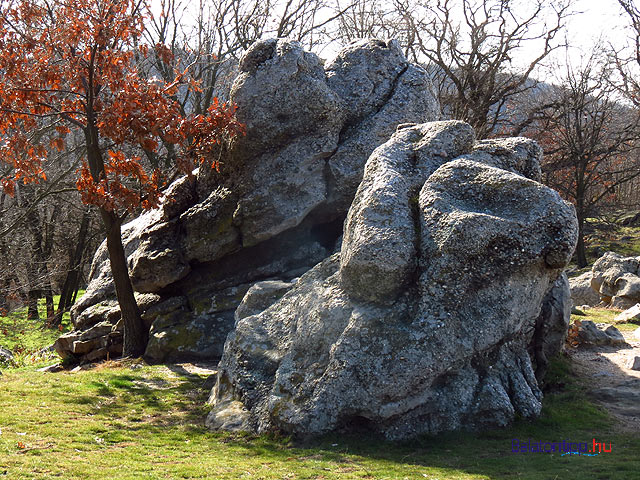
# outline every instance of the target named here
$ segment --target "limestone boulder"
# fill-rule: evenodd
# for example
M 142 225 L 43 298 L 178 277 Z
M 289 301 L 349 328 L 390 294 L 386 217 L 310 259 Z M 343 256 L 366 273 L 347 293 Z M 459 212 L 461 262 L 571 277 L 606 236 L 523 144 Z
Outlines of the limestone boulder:
M 402 127 L 366 164 L 364 177 L 348 216 L 341 250 L 305 273 L 283 297 L 260 313 L 239 318 L 226 343 L 216 383 L 210 398 L 212 409 L 206 423 L 212 428 L 311 435 L 338 429 L 368 428 L 393 440 L 438 431 L 508 425 L 516 415 L 534 417 L 541 411 L 541 396 L 529 351 L 538 330 L 537 348 L 550 354 L 559 348 L 568 313 L 568 284 L 560 275 L 574 251 L 577 235 L 576 211 L 555 192 L 523 174 L 535 177 L 537 149 L 532 147 L 523 163 L 506 162 L 496 153 L 474 153 L 473 132 L 459 121 Z M 381 258 L 369 251 L 390 245 L 388 265 L 379 266 Z
M 570 278 L 569 281 L 573 306 L 583 306 L 581 305 L 595 306 L 599 304 L 601 300 L 598 291 L 592 288 L 592 281 L 593 273 L 589 271 L 576 277 Z
M 625 339 L 621 332 L 615 327 L 611 325 L 603 323 L 595 323 L 592 321 L 582 321 L 578 333 L 578 339 L 581 344 L 588 345 L 597 345 L 620 346 L 626 345 Z
M 557 278 L 543 299 L 540 314 L 536 320 L 533 338 L 529 346 L 529 351 L 534 362 L 536 377 L 539 381 L 543 380 L 546 373 L 549 360 L 561 351 L 565 342 L 572 312 L 571 303 L 571 293 L 568 279 L 565 272 Z
M 592 276 L 591 285 L 593 289 L 599 292 L 600 297 L 604 303 L 612 307 L 624 310 L 630 308 L 640 301 L 640 257 L 624 257 L 613 252 L 607 252 L 595 262 L 592 268 Z
M 363 40 L 347 46 L 326 63 L 294 42 L 283 39 L 269 39 L 255 43 L 242 55 L 230 84 L 229 99 L 237 105 L 237 117 L 246 127 L 246 133 L 218 151 L 221 172 L 202 167 L 191 177 L 180 178 L 170 186 L 159 210 L 147 213 L 123 226 L 123 238 L 134 288 L 137 292 L 156 295 L 155 305 L 164 312 L 156 315 L 143 314 L 151 328 L 149 359 L 214 358 L 220 355 L 226 334 L 233 326 L 233 313 L 241 298 L 224 310 L 200 310 L 192 301 L 193 291 L 202 290 L 195 297 L 218 297 L 233 288 L 247 288 L 255 282 L 266 280 L 289 282 L 335 252 L 349 207 L 363 175 L 364 166 L 372 151 L 390 138 L 399 124 L 421 123 L 438 119 L 439 109 L 429 77 L 423 68 L 408 62 L 395 41 Z M 117 322 L 118 312 L 105 244 L 95 254 L 87 292 L 74 307 L 71 315 L 79 332 L 103 321 Z M 168 311 L 167 300 L 182 298 L 180 307 Z
M 235 311 L 235 319 L 238 320 L 261 312 L 281 298 L 287 292 L 293 287 L 295 282 L 272 281 L 266 281 L 258 282 L 250 288 Z
M 13 361 L 13 357 L 14 359 L 13 353 L 9 350 L 5 348 L 0 346 L 0 364 L 11 364 Z
M 640 323 L 640 302 L 632 307 L 622 312 L 614 317 L 615 322 L 623 322 Z

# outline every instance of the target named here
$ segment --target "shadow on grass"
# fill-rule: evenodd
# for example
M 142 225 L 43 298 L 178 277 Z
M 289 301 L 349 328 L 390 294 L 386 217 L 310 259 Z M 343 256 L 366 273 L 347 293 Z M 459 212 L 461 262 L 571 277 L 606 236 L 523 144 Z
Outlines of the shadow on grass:
M 444 472 L 463 473 L 474 478 L 572 479 L 577 478 L 610 479 L 625 479 L 636 478 L 640 469 L 640 438 L 636 435 L 618 433 L 612 426 L 613 420 L 606 412 L 588 399 L 586 385 L 576 380 L 567 358 L 556 358 L 548 373 L 543 411 L 539 419 L 532 421 L 518 419 L 511 428 L 471 432 L 446 433 L 434 436 L 425 436 L 406 442 L 389 442 L 374 433 L 335 434 L 313 439 L 298 439 L 274 437 L 221 436 L 221 441 L 228 442 L 253 453 L 270 457 L 277 460 L 296 459 L 300 461 L 313 457 L 335 462 L 366 462 L 373 459 L 378 462 L 424 468 L 423 475 L 428 478 L 432 475 L 436 477 Z M 515 439 L 520 447 L 523 443 L 552 442 L 581 443 L 604 442 L 612 448 L 611 454 L 602 452 L 595 456 L 563 455 L 559 452 L 545 453 L 532 453 L 513 452 Z
M 567 358 L 557 358 L 551 365 L 547 375 L 545 400 L 541 417 L 535 421 L 518 420 L 511 428 L 470 433 L 450 433 L 433 436 L 424 436 L 409 442 L 392 443 L 370 432 L 334 434 L 312 439 L 291 438 L 274 435 L 253 435 L 210 432 L 203 427 L 208 409 L 205 404 L 210 389 L 205 387 L 206 379 L 190 373 L 180 366 L 170 366 L 171 371 L 179 375 L 178 380 L 169 382 L 159 375 L 117 373 L 109 374 L 89 384 L 95 395 L 104 399 L 91 408 L 91 415 L 105 419 L 119 419 L 119 427 L 136 435 L 174 435 L 188 438 L 201 444 L 204 450 L 220 448 L 221 443 L 244 456 L 259 457 L 265 461 L 315 465 L 317 461 L 328 462 L 331 468 L 364 469 L 371 478 L 401 478 L 405 470 L 412 473 L 407 478 L 478 478 L 571 479 L 575 478 L 604 479 L 632 479 L 640 470 L 640 440 L 637 436 L 621 434 L 612 428 L 612 419 L 589 399 L 587 386 L 576 378 Z M 612 452 L 593 457 L 577 456 L 562 456 L 558 453 L 513 453 L 512 448 L 514 438 L 519 441 L 584 443 L 593 441 L 611 443 Z M 125 437 L 115 432 L 106 437 L 109 442 L 122 441 Z M 75 401 L 83 404 L 87 400 L 80 396 Z

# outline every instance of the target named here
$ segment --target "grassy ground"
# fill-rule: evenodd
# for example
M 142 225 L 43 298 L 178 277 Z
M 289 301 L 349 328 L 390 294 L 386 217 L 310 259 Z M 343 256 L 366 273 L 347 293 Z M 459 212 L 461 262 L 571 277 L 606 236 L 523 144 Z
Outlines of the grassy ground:
M 571 321 L 579 320 L 583 321 L 588 320 L 598 323 L 605 323 L 612 324 L 621 331 L 632 331 L 637 329 L 639 325 L 631 323 L 619 323 L 614 320 L 615 316 L 619 314 L 621 310 L 617 310 L 605 308 L 590 308 L 583 311 L 585 315 L 571 315 Z
M 50 374 L 36 372 L 37 363 L 20 362 L 21 368 L 4 369 L 0 381 L 0 478 L 23 479 L 179 479 L 429 479 L 433 480 L 470 479 L 631 479 L 640 471 L 640 438 L 636 435 L 621 433 L 612 419 L 589 399 L 587 379 L 576 378 L 566 357 L 558 357 L 547 375 L 542 416 L 536 421 L 519 420 L 509 429 L 423 437 L 407 443 L 390 443 L 371 435 L 334 435 L 310 441 L 302 441 L 279 437 L 237 435 L 210 432 L 203 425 L 207 412 L 206 401 L 210 386 L 205 377 L 190 374 L 180 366 L 151 366 L 130 362 L 109 362 L 91 370 Z M 60 332 L 40 329 L 41 323 L 25 321 L 24 312 L 0 318 L 0 328 L 10 333 L 0 336 L 0 346 L 28 351 L 50 344 Z M 511 452 L 513 439 L 549 442 L 605 442 L 611 445 L 611 452 L 592 457 L 550 454 L 519 454 Z M 580 319 L 611 323 L 618 312 L 606 309 L 588 309 Z M 610 244 L 602 248 L 640 255 L 640 228 L 636 253 L 634 240 L 624 252 Z M 636 324 L 616 324 L 620 330 L 636 329 Z
M 28 320 L 25 307 L 9 313 L 5 316 L 0 316 L 0 346 L 12 351 L 18 365 L 39 365 L 51 362 L 52 354 L 39 351 L 50 345 L 63 333 L 71 329 L 69 313 L 64 313 L 61 327 L 49 328 L 45 327 L 46 310 L 43 298 L 39 303 L 39 312 L 40 320 Z M 54 303 L 56 306 L 60 296 L 54 296 Z M 85 292 L 81 291 L 79 295 Z
M 602 223 L 590 218 L 593 231 L 585 236 L 586 251 L 588 262 L 591 264 L 607 251 L 613 251 L 625 256 L 640 256 L 640 227 L 626 227 L 613 223 Z
M 534 422 L 519 420 L 513 428 L 472 434 L 454 434 L 426 437 L 404 444 L 392 444 L 369 435 L 327 437 L 309 442 L 297 442 L 287 438 L 222 434 L 207 431 L 202 424 L 208 410 L 205 405 L 208 392 L 204 377 L 188 374 L 181 366 L 152 366 L 112 362 L 92 370 L 47 374 L 35 371 L 33 367 L 5 370 L 0 379 L 0 478 L 124 479 L 173 479 L 180 478 L 235 479 L 239 478 L 294 479 L 374 478 L 379 479 L 577 479 L 629 479 L 640 470 L 640 437 L 617 433 L 608 415 L 588 401 L 585 387 L 572 375 L 567 359 L 559 358 L 554 363 L 548 377 L 542 417 Z M 511 453 L 512 440 L 592 442 L 592 438 L 611 444 L 611 452 L 594 457 Z

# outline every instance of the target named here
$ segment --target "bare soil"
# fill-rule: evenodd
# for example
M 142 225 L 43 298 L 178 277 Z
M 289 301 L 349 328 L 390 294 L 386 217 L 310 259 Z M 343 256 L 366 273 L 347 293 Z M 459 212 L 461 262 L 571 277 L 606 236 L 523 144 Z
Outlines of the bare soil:
M 622 347 L 602 346 L 580 346 L 569 353 L 576 372 L 585 382 L 594 401 L 607 409 L 618 422 L 618 428 L 622 431 L 640 433 L 640 371 L 630 369 L 634 357 L 640 357 L 640 340 L 634 336 L 632 332 L 623 332 L 627 345 Z

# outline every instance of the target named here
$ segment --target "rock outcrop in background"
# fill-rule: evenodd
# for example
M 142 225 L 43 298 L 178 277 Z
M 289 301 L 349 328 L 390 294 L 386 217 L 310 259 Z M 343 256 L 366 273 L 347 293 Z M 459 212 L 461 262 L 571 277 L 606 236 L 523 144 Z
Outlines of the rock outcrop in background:
M 626 257 L 613 252 L 607 252 L 593 263 L 592 270 L 570 279 L 571 298 L 574 306 L 580 306 L 584 305 L 595 306 L 600 304 L 617 309 L 625 310 L 630 309 L 640 303 L 640 257 Z
M 575 210 L 554 191 L 540 184 L 540 148 L 526 138 L 474 142 L 473 130 L 465 123 L 453 121 L 401 126 L 388 142 L 376 149 L 367 162 L 363 178 L 347 217 L 341 250 L 305 273 L 283 297 L 260 313 L 238 315 L 235 329 L 229 334 L 210 401 L 213 407 L 206 423 L 212 428 L 312 435 L 343 428 L 367 428 L 393 439 L 446 430 L 507 425 L 517 414 L 529 418 L 540 413 L 541 395 L 534 368 L 544 368 L 546 356 L 558 351 L 566 333 L 569 303 L 568 280 L 561 273 L 572 256 L 577 237 Z
M 594 263 L 592 270 L 591 286 L 593 290 L 599 294 L 601 300 L 604 304 L 615 308 L 624 310 L 633 307 L 635 304 L 640 303 L 640 257 L 624 257 L 613 252 L 607 252 Z
M 435 121 L 440 113 L 426 71 L 408 62 L 394 41 L 366 40 L 351 44 L 325 65 L 315 54 L 304 51 L 295 41 L 267 40 L 254 44 L 241 59 L 230 97 L 238 105 L 237 117 L 246 124 L 247 136 L 238 139 L 229 151 L 222 152 L 223 175 L 202 168 L 194 183 L 183 177 L 172 185 L 160 210 L 146 213 L 123 227 L 123 237 L 132 279 L 144 318 L 150 328 L 150 340 L 145 357 L 152 361 L 198 358 L 212 360 L 220 357 L 225 339 L 234 324 L 234 312 L 246 293 L 257 281 L 274 280 L 289 282 L 337 250 L 345 216 L 362 177 L 364 165 L 371 152 L 390 137 L 399 123 Z M 102 244 L 94 259 L 87 292 L 71 310 L 75 330 L 61 338 L 55 346 L 61 355 L 92 361 L 121 352 L 122 331 L 106 249 Z

